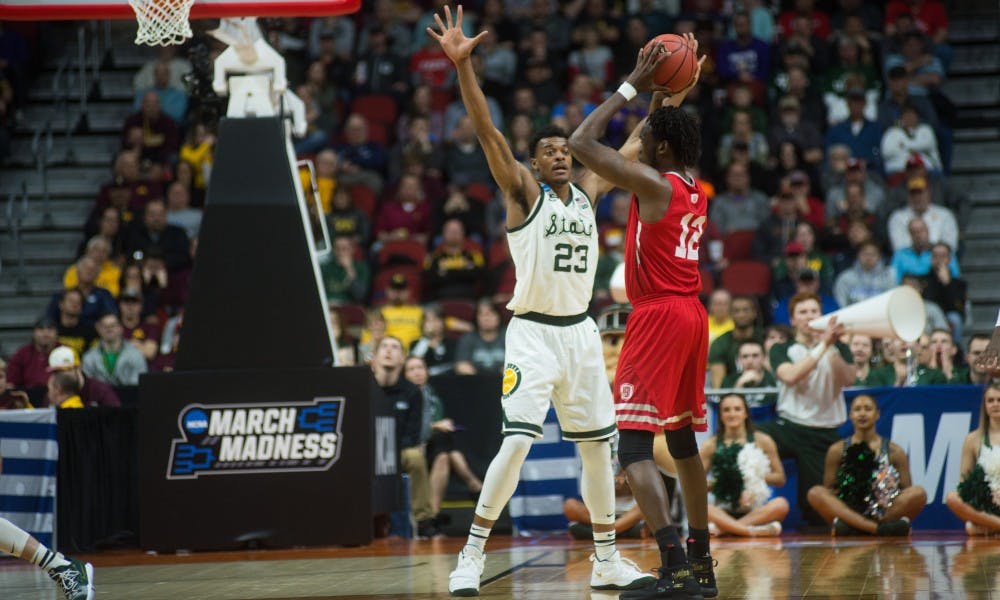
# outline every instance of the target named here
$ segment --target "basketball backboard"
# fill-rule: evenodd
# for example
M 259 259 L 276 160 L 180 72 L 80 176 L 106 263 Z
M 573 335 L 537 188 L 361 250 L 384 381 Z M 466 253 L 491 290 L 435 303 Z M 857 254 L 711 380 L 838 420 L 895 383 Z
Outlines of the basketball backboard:
M 352 13 L 360 8 L 361 0 L 195 0 L 190 12 L 190 19 L 254 16 L 258 17 L 301 16 L 326 16 Z M 39 21 L 58 20 L 135 19 L 135 13 L 127 0 L 0 0 L 0 20 L 35 20 Z

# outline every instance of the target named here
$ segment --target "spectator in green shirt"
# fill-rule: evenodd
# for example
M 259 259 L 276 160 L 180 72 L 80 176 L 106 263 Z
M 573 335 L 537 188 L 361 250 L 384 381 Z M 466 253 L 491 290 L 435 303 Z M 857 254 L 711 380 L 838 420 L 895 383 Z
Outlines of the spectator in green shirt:
M 321 272 L 328 300 L 332 304 L 339 304 L 362 303 L 367 295 L 370 281 L 370 272 L 368 266 L 365 262 L 356 259 L 356 244 L 353 238 L 345 235 L 336 237 L 333 242 L 333 250 L 320 265 Z
M 751 388 L 774 387 L 778 384 L 773 374 L 765 368 L 763 344 L 753 339 L 739 344 L 737 361 L 740 371 L 727 374 L 722 383 L 722 388 Z M 742 394 L 751 407 L 776 404 L 777 394 L 773 392 L 746 392 Z
M 763 332 L 757 325 L 758 309 L 756 300 L 749 296 L 738 296 L 733 298 L 731 312 L 734 328 L 730 331 L 720 336 L 711 344 L 708 358 L 711 387 L 716 388 L 721 386 L 726 375 L 737 372 L 736 360 L 740 343 L 751 340 L 763 343 Z
M 883 353 L 887 364 L 893 365 L 895 376 L 893 385 L 904 386 L 940 385 L 948 383 L 947 379 L 941 371 L 930 366 L 931 351 L 929 335 L 923 334 L 918 341 L 910 344 L 898 339 L 889 340 L 884 344 Z M 907 350 L 908 346 L 912 354 L 911 359 L 907 359 Z
M 896 377 L 893 366 L 873 366 L 874 342 L 870 336 L 864 334 L 856 333 L 851 335 L 849 343 L 850 349 L 853 355 L 853 360 L 856 370 L 855 386 L 873 387 L 894 386 Z
M 983 353 L 989 344 L 990 336 L 985 334 L 973 334 L 968 338 L 966 349 L 966 358 L 968 366 L 956 368 L 952 377 L 948 382 L 958 384 L 972 384 L 985 385 L 989 383 L 991 379 L 990 375 L 987 371 L 976 364 L 978 359 Z

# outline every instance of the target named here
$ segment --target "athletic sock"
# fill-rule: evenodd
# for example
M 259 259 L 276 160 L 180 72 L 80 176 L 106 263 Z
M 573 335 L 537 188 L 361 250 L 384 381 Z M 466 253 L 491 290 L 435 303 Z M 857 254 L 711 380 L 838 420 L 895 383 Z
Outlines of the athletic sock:
M 707 528 L 701 529 L 689 527 L 689 536 L 687 540 L 687 549 L 689 557 L 703 558 L 709 556 L 710 551 L 709 544 L 709 532 Z
M 684 552 L 678 532 L 674 526 L 669 525 L 655 532 L 654 536 L 657 542 L 661 557 L 661 562 L 664 567 L 677 566 L 687 563 L 687 558 Z
M 593 531 L 593 535 L 596 559 L 606 561 L 613 557 L 616 550 L 616 546 L 615 542 L 616 536 L 614 529 L 604 532 Z
M 51 550 L 39 543 L 36 551 L 30 561 L 34 564 L 47 572 L 51 572 L 54 569 L 69 564 L 64 555 L 56 551 Z
M 470 530 L 467 542 L 467 546 L 472 546 L 479 550 L 483 555 L 485 552 L 485 544 L 491 532 L 491 528 L 482 527 L 472 524 Z

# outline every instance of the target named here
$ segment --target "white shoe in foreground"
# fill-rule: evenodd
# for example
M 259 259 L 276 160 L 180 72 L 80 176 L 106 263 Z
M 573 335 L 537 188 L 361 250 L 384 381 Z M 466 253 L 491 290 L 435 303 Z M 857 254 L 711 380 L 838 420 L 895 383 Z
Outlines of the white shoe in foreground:
M 466 597 L 479 595 L 480 580 L 485 564 L 485 555 L 472 546 L 466 546 L 459 552 L 457 565 L 449 577 L 449 591 L 452 596 L 459 596 Z
M 634 562 L 622 556 L 617 549 L 610 559 L 604 561 L 596 559 L 596 555 L 591 555 L 590 559 L 593 563 L 592 575 L 590 584 L 593 589 L 602 590 L 628 590 L 642 588 L 656 581 L 656 577 L 651 573 L 642 571 Z

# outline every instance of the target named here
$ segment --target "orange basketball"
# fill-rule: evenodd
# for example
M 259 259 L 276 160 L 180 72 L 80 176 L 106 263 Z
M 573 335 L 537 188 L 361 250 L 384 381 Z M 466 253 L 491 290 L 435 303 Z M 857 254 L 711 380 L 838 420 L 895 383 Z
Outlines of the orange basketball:
M 654 81 L 657 85 L 666 87 L 672 93 L 680 91 L 689 85 L 696 72 L 697 66 L 697 58 L 696 54 L 687 43 L 683 37 L 672 34 L 662 34 L 649 41 L 644 48 L 644 52 L 650 49 L 652 45 L 658 41 L 663 44 L 663 48 L 671 53 L 666 59 L 661 62 L 654 77 Z

